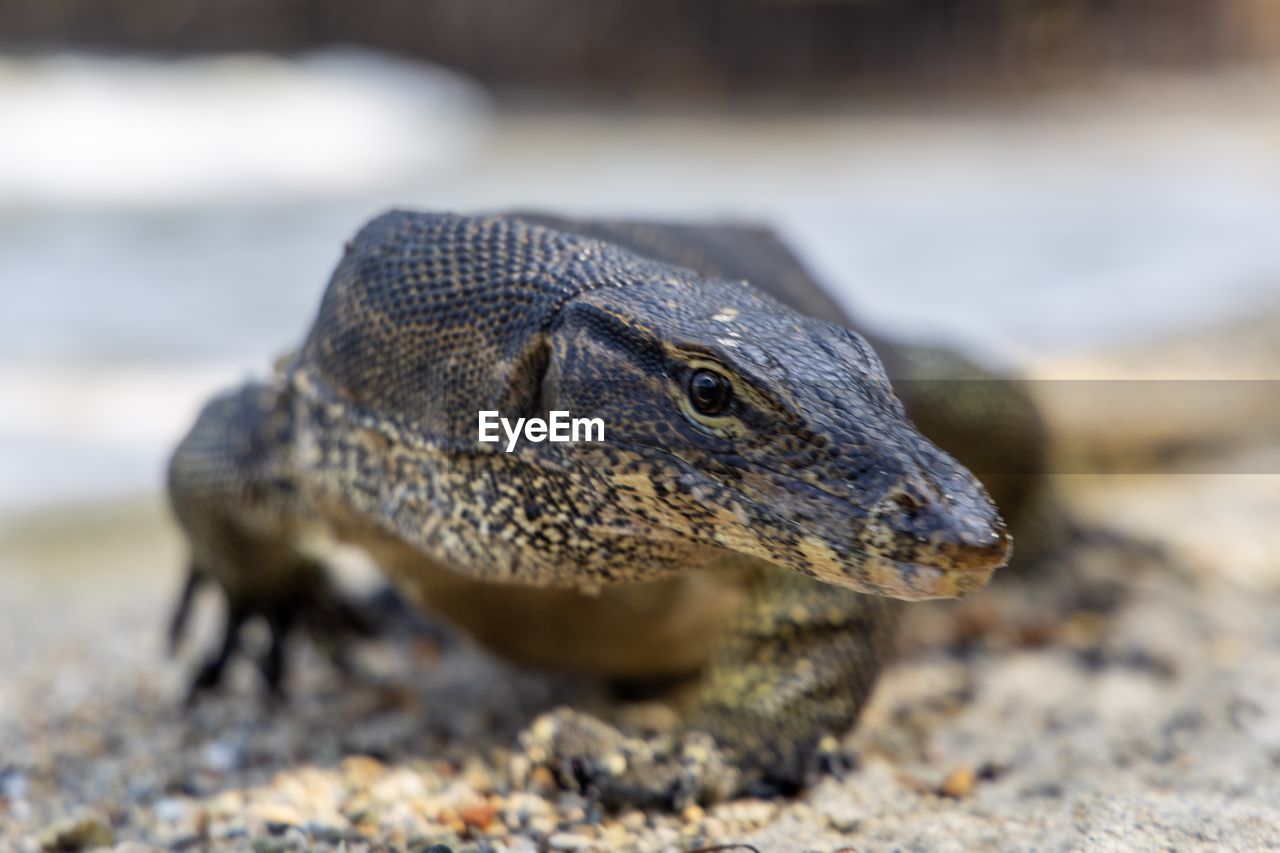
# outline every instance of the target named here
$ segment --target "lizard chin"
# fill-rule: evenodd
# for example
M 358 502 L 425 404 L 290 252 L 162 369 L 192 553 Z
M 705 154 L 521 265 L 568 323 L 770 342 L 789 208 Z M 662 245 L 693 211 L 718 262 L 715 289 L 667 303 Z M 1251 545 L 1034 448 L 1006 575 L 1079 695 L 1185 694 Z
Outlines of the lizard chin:
M 875 591 L 879 594 L 905 600 L 917 600 L 964 597 L 986 586 L 996 570 L 1007 564 L 1007 557 L 991 562 L 944 566 L 908 562 L 880 555 L 869 555 L 861 570 L 868 576 L 875 578 Z
M 852 540 L 833 541 L 833 537 L 818 532 L 801 538 L 795 548 L 795 564 L 799 570 L 824 582 L 865 593 L 905 600 L 916 600 L 964 597 L 985 586 L 996 571 L 1008 563 L 1012 553 L 1012 538 L 1000 517 L 993 514 L 986 524 L 970 516 L 963 525 L 938 525 L 926 535 L 919 530 L 904 530 L 878 519 L 866 524 Z

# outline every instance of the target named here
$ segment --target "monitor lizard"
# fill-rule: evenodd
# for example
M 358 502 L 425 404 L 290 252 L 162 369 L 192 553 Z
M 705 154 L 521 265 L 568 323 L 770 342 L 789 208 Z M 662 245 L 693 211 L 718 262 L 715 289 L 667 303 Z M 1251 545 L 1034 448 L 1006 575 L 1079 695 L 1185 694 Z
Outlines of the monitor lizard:
M 961 596 L 980 588 L 1010 557 L 1012 537 L 982 482 L 913 425 L 875 350 L 771 232 L 747 227 L 581 222 L 533 214 L 476 216 L 395 211 L 370 221 L 347 246 L 304 343 L 265 381 L 250 382 L 210 401 L 172 456 L 168 479 L 171 505 L 191 547 L 191 571 L 172 628 L 180 636 L 195 590 L 210 581 L 226 594 L 224 640 L 195 676 L 195 690 L 217 685 L 249 619 L 265 618 L 274 640 L 260 664 L 268 683 L 278 687 L 284 671 L 283 638 L 294 628 L 344 616 L 321 561 L 299 545 L 316 528 L 365 548 L 406 599 L 455 623 L 492 651 L 523 664 L 620 680 L 680 680 L 681 724 L 670 732 L 640 733 L 565 708 L 540 719 L 526 732 L 525 743 L 573 784 L 611 803 L 678 805 L 763 788 L 794 790 L 830 756 L 832 738 L 853 726 L 893 641 L 899 601 Z M 993 451 L 1035 461 L 1040 451 L 1034 417 L 1014 423 L 1002 445 L 1000 419 L 926 383 L 903 397 L 937 437 L 985 464 Z M 514 452 L 476 440 L 479 409 L 525 418 L 558 409 L 604 420 L 604 441 L 572 444 L 523 441 Z M 880 355 L 910 374 L 931 353 L 882 343 Z M 1019 475 L 1005 489 L 1012 510 L 1021 503 Z

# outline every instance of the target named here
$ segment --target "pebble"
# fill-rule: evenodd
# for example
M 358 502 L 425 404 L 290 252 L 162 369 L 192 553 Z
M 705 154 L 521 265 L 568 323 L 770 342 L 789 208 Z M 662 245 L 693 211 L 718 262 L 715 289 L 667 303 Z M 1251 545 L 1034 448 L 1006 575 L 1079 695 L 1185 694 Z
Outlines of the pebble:
M 386 773 L 386 766 L 377 760 L 367 756 L 352 756 L 342 760 L 341 769 L 349 784 L 355 787 L 365 787 L 371 784 Z
M 225 774 L 237 768 L 240 759 L 239 750 L 233 745 L 223 740 L 214 740 L 206 743 L 200 751 L 200 760 L 205 769 L 220 774 Z
M 861 826 L 862 814 L 847 810 L 830 811 L 826 815 L 828 824 L 836 831 L 842 833 L 853 833 Z
M 75 851 L 98 847 L 114 845 L 114 831 L 103 816 L 95 812 L 91 812 L 60 821 L 49 826 L 39 835 L 38 842 L 42 849 L 53 851 Z
M 458 811 L 458 815 L 466 826 L 473 827 L 482 831 L 487 830 L 496 817 L 497 809 L 491 803 L 483 802 L 462 807 Z
M 395 768 L 374 782 L 369 788 L 369 794 L 377 802 L 391 803 L 419 798 L 427 793 L 421 776 L 408 768 Z
M 187 818 L 191 812 L 191 804 L 188 800 L 171 797 L 167 797 L 157 800 L 152 806 L 154 815 L 159 822 L 177 823 Z
M 549 835 L 555 832 L 558 824 L 556 820 L 553 816 L 538 816 L 531 819 L 528 824 L 529 829 L 533 832 L 540 835 Z
M 495 785 L 491 773 L 479 761 L 475 760 L 467 762 L 463 772 L 463 781 L 476 792 L 483 794 L 490 794 L 494 789 Z
M 216 795 L 207 802 L 207 809 L 211 816 L 216 818 L 225 817 L 240 813 L 244 809 L 245 803 L 244 793 L 236 790 L 229 790 Z
M 12 801 L 25 799 L 29 785 L 26 775 L 16 770 L 2 770 L 0 774 L 0 798 Z
M 304 849 L 307 845 L 307 839 L 300 833 L 295 830 L 275 836 L 268 836 L 258 837 L 252 840 L 251 846 L 254 853 L 283 853 L 289 851 Z
M 601 759 L 601 766 L 608 774 L 615 777 L 620 776 L 627 770 L 627 760 L 621 753 L 613 752 L 608 754 Z
M 538 766 L 532 770 L 529 776 L 529 788 L 533 791 L 546 794 L 553 793 L 558 787 L 554 776 L 550 769 L 544 766 Z
M 772 802 L 755 799 L 746 799 L 719 805 L 714 811 L 714 815 L 731 823 L 735 823 L 747 828 L 755 828 L 763 825 L 773 818 L 777 810 L 777 806 Z
M 962 765 L 951 772 L 942 783 L 940 791 L 943 795 L 957 799 L 968 797 L 973 793 L 976 786 L 976 775 L 974 769 L 968 765 Z
M 268 803 L 256 803 L 249 808 L 251 816 L 267 824 L 273 824 L 279 826 L 286 827 L 299 825 L 304 822 L 297 810 L 287 805 L 267 802 Z
M 712 817 L 705 819 L 702 825 L 703 831 L 707 838 L 713 840 L 719 839 L 725 836 L 727 831 L 725 823 L 722 820 Z
M 594 842 L 592 838 L 579 834 L 564 832 L 558 832 L 551 835 L 547 840 L 549 847 L 558 850 L 577 850 L 589 848 Z

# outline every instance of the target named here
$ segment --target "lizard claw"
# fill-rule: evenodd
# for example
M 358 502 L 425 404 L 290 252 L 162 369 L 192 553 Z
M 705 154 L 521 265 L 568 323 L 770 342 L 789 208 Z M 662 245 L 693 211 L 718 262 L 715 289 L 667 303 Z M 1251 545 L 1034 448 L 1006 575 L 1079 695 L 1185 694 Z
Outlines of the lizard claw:
M 201 588 L 209 580 L 208 575 L 193 564 L 189 567 L 187 576 L 171 616 L 167 632 L 167 643 L 169 655 L 174 657 L 184 640 L 194 601 Z
M 283 697 L 288 668 L 286 649 L 288 639 L 301 628 L 338 668 L 345 669 L 345 642 L 353 637 L 366 638 L 377 633 L 376 622 L 356 604 L 344 599 L 328 580 L 328 576 L 318 564 L 307 567 L 305 581 L 292 585 L 287 591 L 268 598 L 252 598 L 234 593 L 223 585 L 217 584 L 226 598 L 226 615 L 221 639 L 216 650 L 199 665 L 188 685 L 186 704 L 191 705 L 203 694 L 219 687 L 231 662 L 241 650 L 244 629 L 252 620 L 262 619 L 270 632 L 266 651 L 254 661 L 272 696 Z M 204 587 L 215 582 L 211 574 L 193 565 L 182 589 L 168 628 L 169 654 L 177 654 L 186 635 L 195 599 Z
M 644 737 L 630 735 L 589 715 L 562 708 L 539 717 L 521 737 L 522 746 L 533 764 L 548 767 L 563 788 L 580 792 L 614 809 L 626 806 L 677 809 L 698 802 L 710 802 L 726 798 L 739 787 L 739 774 L 708 733 L 686 730 L 675 734 Z

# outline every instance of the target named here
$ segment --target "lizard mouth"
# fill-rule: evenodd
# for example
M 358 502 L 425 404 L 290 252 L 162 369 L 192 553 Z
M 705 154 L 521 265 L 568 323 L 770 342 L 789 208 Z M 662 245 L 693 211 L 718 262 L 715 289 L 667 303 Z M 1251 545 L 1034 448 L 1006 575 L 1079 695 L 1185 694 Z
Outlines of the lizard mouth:
M 876 575 L 883 577 L 887 574 L 898 579 L 897 589 L 887 594 L 906 599 L 963 597 L 985 586 L 996 571 L 1008 563 L 1012 550 L 1012 539 L 999 518 L 985 532 L 975 536 L 967 529 L 962 535 L 950 530 L 922 541 L 917 537 L 910 538 L 906 545 L 885 553 L 872 551 L 869 562 L 876 564 Z
M 975 548 L 924 543 L 911 539 L 908 547 L 893 547 L 893 537 L 885 549 L 865 542 L 853 549 L 842 548 L 822 537 L 804 538 L 800 543 L 800 555 L 818 578 L 831 584 L 865 593 L 908 601 L 922 601 L 929 598 L 961 598 L 982 588 L 1008 560 L 1011 547 L 1009 535 L 999 528 L 990 546 Z
M 854 519 L 841 515 L 848 505 L 825 490 L 810 487 L 800 491 L 833 508 L 830 516 L 817 525 L 791 524 L 801 530 L 794 554 L 798 567 L 825 582 L 867 593 L 906 600 L 964 597 L 986 585 L 996 571 L 1008 563 L 1012 550 L 1012 537 L 985 492 L 958 493 L 941 500 L 896 492 L 880 500 L 865 517 Z M 757 506 L 763 516 L 782 526 L 788 519 L 774 506 Z
M 869 554 L 861 570 L 878 594 L 906 600 L 915 600 L 964 597 L 980 589 L 988 583 L 995 572 L 1007 563 L 1010 547 L 1006 547 L 998 553 L 980 558 L 972 556 L 960 561 L 949 562 L 944 558 L 922 562 L 897 559 L 879 554 Z M 1003 541 L 1008 542 L 1007 534 Z
M 974 591 L 987 583 L 994 572 L 1008 563 L 1012 549 L 1012 539 L 995 507 L 980 488 L 936 499 L 908 487 L 885 498 L 873 510 L 860 542 L 868 556 L 864 571 L 877 581 L 875 585 L 892 589 L 888 594 L 903 598 L 959 597 Z

